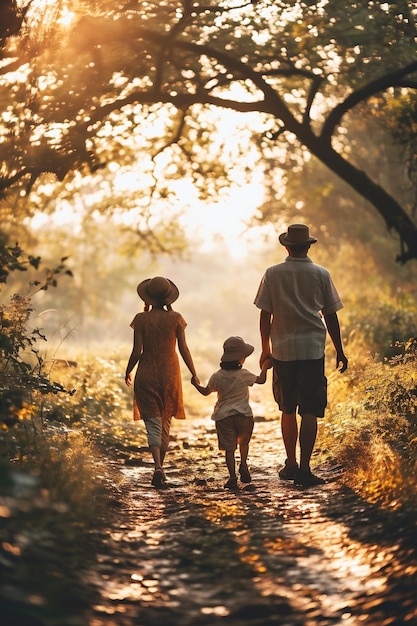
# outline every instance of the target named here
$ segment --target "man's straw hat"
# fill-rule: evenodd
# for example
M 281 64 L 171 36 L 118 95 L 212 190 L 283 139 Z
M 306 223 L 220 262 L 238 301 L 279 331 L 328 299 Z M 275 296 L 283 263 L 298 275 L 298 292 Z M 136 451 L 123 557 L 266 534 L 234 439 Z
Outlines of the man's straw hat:
M 288 226 L 288 231 L 279 235 L 279 240 L 282 245 L 287 246 L 295 245 L 312 244 L 317 242 L 316 238 L 310 236 L 309 231 L 309 227 L 305 224 L 292 224 Z

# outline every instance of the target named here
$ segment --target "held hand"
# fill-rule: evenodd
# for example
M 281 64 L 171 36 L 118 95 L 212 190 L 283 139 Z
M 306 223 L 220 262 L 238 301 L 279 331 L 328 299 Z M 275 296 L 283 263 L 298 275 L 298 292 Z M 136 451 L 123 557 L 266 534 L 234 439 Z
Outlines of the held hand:
M 263 360 L 261 368 L 263 371 L 266 370 L 271 369 L 273 366 L 273 362 L 271 357 L 268 357 Z
M 342 354 L 337 354 L 336 361 L 336 369 L 339 369 L 339 372 L 342 373 L 346 371 L 348 367 L 348 360 L 344 353 L 340 353 Z
M 263 363 L 266 361 L 270 362 L 270 364 L 267 369 L 270 369 L 272 366 L 272 357 L 270 352 L 268 351 L 262 351 L 259 363 L 262 370 L 263 368 Z
M 198 376 L 196 375 L 191 377 L 191 384 L 194 386 L 196 386 L 200 384 L 200 381 Z

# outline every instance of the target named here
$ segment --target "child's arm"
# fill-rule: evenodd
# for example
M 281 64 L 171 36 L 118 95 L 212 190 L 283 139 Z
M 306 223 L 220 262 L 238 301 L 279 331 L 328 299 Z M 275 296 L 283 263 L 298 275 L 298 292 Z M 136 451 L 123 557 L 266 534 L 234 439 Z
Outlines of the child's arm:
M 255 382 L 258 384 L 263 384 L 266 382 L 267 374 L 267 370 L 271 368 L 272 366 L 272 358 L 268 358 L 263 361 L 260 375 L 257 378 Z
M 208 386 L 204 387 L 198 383 L 194 376 L 193 376 L 191 380 L 192 385 L 199 391 L 201 395 L 208 396 L 211 392 L 211 390 L 207 387 Z

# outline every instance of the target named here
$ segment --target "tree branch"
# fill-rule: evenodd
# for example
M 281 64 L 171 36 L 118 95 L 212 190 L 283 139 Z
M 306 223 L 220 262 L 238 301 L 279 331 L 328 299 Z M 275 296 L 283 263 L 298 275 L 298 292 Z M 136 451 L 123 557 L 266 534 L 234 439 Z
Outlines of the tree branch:
M 417 71 L 417 62 L 413 62 L 400 69 L 385 75 L 371 82 L 359 89 L 353 92 L 341 103 L 334 108 L 328 116 L 322 128 L 321 137 L 326 141 L 330 142 L 332 136 L 337 125 L 340 124 L 341 120 L 346 113 L 360 103 L 372 96 L 391 87 L 396 87 L 403 86 L 403 78 L 409 74 Z

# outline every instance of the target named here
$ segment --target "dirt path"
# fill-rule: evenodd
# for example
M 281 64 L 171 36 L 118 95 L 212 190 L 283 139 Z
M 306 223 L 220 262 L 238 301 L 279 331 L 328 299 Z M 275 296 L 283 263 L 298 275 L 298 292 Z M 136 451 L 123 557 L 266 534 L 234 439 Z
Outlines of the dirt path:
M 302 491 L 278 479 L 277 471 L 278 422 L 257 422 L 250 457 L 253 483 L 234 494 L 224 489 L 225 473 L 222 454 L 218 453 L 214 431 L 207 432 L 207 421 L 194 421 L 175 424 L 175 436 L 166 469 L 171 486 L 167 491 L 158 491 L 150 486 L 151 469 L 147 454 L 142 453 L 123 469 L 124 481 L 121 487 L 120 504 L 113 517 L 113 526 L 102 537 L 102 550 L 89 580 L 100 592 L 101 600 L 92 610 L 87 626 L 205 626 L 222 623 L 233 626 L 263 625 L 300 626 L 354 625 L 383 626 L 417 623 L 417 552 L 414 544 L 415 524 L 403 520 L 396 514 L 381 513 L 341 487 L 337 468 L 319 468 L 329 481 L 323 486 Z

